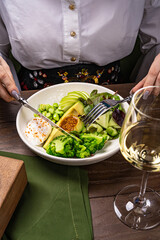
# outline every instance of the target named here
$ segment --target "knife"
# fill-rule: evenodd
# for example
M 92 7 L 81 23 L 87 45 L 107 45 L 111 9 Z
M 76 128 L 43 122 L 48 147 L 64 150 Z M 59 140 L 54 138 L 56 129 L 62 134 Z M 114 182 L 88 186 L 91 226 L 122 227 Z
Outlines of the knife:
M 52 126 L 59 130 L 63 133 L 73 138 L 74 138 L 77 142 L 78 138 L 72 135 L 56 124 L 52 121 L 37 110 L 34 108 L 23 98 L 22 97 L 17 91 L 13 90 L 11 93 L 12 96 L 20 103 L 25 107 L 29 109 L 39 116 L 40 117 L 46 121 Z

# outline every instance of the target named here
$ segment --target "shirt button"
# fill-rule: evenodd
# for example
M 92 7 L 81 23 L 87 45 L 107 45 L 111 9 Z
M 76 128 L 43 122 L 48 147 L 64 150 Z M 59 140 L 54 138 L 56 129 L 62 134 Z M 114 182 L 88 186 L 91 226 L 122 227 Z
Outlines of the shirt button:
M 73 31 L 71 31 L 70 34 L 73 38 L 74 37 L 76 36 L 76 33 Z
M 75 57 L 71 57 L 71 61 L 76 61 L 76 58 Z
M 75 9 L 75 5 L 74 4 L 70 4 L 69 7 L 70 10 L 74 10 Z

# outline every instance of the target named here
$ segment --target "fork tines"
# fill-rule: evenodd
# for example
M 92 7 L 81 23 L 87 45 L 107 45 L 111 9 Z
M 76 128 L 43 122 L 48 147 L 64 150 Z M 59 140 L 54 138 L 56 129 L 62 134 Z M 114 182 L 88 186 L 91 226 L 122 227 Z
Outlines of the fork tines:
M 108 107 L 102 102 L 99 103 L 86 115 L 83 117 L 82 115 L 82 120 L 86 126 L 88 126 L 94 122 L 94 120 L 95 122 L 97 118 L 103 114 L 108 110 Z
M 109 110 L 115 106 L 119 104 L 124 102 L 129 101 L 132 99 L 132 94 L 127 97 L 121 100 L 107 99 L 106 99 L 99 103 L 86 115 L 81 117 L 82 120 L 86 126 L 88 126 L 93 123 L 93 122 L 97 120 L 96 119 Z

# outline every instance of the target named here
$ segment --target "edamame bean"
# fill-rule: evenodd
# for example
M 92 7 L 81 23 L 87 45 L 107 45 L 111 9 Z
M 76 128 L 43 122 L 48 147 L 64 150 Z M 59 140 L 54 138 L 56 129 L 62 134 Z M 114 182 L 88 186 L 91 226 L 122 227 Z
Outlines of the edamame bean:
M 59 121 L 59 115 L 56 113 L 54 113 L 53 118 L 54 120 Z
M 46 117 L 50 119 L 52 119 L 52 117 L 51 113 L 47 112 Z
M 59 121 L 60 118 L 64 113 L 59 106 L 59 104 L 57 103 L 53 103 L 53 105 L 47 104 L 40 104 L 38 110 L 41 113 L 48 118 L 55 122 Z M 33 115 L 37 117 L 39 115 Z
M 61 116 L 65 113 L 61 110 L 57 109 L 56 108 L 55 113 L 56 113 Z
M 53 107 L 49 104 L 46 104 L 46 111 L 50 110 L 49 109 L 49 108 Z
M 58 103 L 53 103 L 53 105 L 51 105 L 55 108 L 58 108 Z
M 42 113 L 45 117 L 47 113 L 47 111 L 44 111 Z
M 48 111 L 52 114 L 54 113 L 54 108 L 51 107 L 51 109 L 50 107 Z
M 38 111 L 42 112 L 46 110 L 46 108 L 45 104 L 40 104 Z

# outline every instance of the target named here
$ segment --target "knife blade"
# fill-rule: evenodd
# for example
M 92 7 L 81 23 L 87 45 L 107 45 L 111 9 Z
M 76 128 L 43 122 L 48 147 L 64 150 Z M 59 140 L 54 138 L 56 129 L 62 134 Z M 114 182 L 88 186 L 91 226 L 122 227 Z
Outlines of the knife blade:
M 13 90 L 11 93 L 12 96 L 20 103 L 25 107 L 29 109 L 39 116 L 40 117 L 46 121 L 52 126 L 59 130 L 63 133 L 73 138 L 74 138 L 77 142 L 78 138 L 72 135 L 56 124 L 48 118 L 41 113 L 36 109 L 29 104 L 26 99 L 25 99 L 18 93 L 16 92 L 18 91 Z

